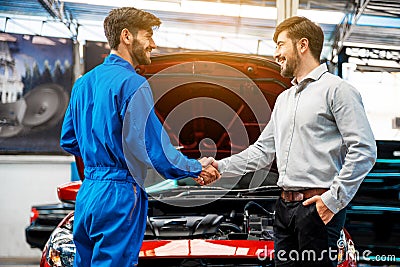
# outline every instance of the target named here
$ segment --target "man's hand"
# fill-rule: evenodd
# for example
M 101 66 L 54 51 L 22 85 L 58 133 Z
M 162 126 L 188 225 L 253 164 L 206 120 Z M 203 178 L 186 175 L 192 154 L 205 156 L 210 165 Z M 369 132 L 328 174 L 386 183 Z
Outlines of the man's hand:
M 202 173 L 201 171 L 199 178 L 200 176 L 203 180 L 204 182 L 204 185 L 209 185 L 218 180 L 221 176 L 217 169 L 216 169 L 211 165 L 210 165 L 205 168 L 203 168 Z
M 303 204 L 305 206 L 309 205 L 315 202 L 316 204 L 316 208 L 318 213 L 325 225 L 329 223 L 329 221 L 333 218 L 334 214 L 323 202 L 320 195 L 316 195 L 304 201 Z
M 200 185 L 208 185 L 214 182 L 220 178 L 221 176 L 217 169 L 215 168 L 211 165 L 214 160 L 212 157 L 204 157 L 198 161 L 202 164 L 203 168 L 198 178 L 192 178 Z
M 204 157 L 198 160 L 201 164 L 203 168 L 204 168 L 210 165 L 214 160 L 214 158 L 212 157 Z
M 213 160 L 211 163 L 212 166 L 218 170 L 218 161 L 214 159 Z

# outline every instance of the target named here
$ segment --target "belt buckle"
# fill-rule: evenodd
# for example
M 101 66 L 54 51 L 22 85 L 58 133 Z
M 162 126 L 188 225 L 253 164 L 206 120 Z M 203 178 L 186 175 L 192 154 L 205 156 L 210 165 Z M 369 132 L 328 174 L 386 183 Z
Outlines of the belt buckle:
M 302 201 L 304 198 L 304 194 L 300 192 L 293 192 L 293 201 Z
M 282 191 L 282 197 L 285 202 L 289 202 L 300 201 L 304 200 L 304 194 L 300 192 L 296 191 Z
M 289 191 L 282 191 L 282 195 L 281 193 L 282 199 L 286 202 L 291 202 L 293 197 L 293 192 Z

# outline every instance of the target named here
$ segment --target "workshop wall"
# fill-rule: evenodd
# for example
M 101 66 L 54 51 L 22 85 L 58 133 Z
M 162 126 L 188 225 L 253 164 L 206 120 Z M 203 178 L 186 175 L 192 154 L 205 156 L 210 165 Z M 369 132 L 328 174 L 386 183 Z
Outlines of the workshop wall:
M 71 164 L 74 159 L 68 156 L 40 156 L 36 155 L 28 156 L 18 156 L 4 155 L 0 157 L 0 176 L 1 180 L 0 193 L 0 212 L 1 216 L 0 225 L 0 258 L 27 257 L 35 257 L 40 258 L 41 252 L 39 249 L 33 249 L 25 242 L 25 228 L 30 224 L 30 214 L 32 205 L 43 204 L 58 203 L 57 192 L 57 186 L 71 180 Z

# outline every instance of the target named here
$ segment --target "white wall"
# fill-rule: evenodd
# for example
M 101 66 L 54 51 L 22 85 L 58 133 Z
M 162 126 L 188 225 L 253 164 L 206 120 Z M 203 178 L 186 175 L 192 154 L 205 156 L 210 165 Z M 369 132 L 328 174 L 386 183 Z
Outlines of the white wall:
M 33 249 L 25 242 L 25 229 L 29 224 L 31 206 L 37 204 L 46 204 L 59 202 L 57 195 L 56 186 L 71 181 L 71 163 L 74 157 L 58 156 L 10 156 L 2 155 L 0 158 L 0 241 L 0 258 L 13 257 L 36 257 L 40 258 L 41 252 L 39 249 Z

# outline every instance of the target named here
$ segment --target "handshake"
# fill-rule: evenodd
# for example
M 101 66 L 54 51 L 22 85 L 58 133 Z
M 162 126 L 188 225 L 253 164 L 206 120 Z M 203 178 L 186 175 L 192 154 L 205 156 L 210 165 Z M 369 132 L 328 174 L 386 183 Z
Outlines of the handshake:
M 198 160 L 201 164 L 202 166 L 202 170 L 200 174 L 197 178 L 192 178 L 195 180 L 197 184 L 202 185 L 209 185 L 214 182 L 221 178 L 221 176 L 218 170 L 218 166 L 217 161 L 213 160 L 215 159 L 211 157 L 204 157 Z

